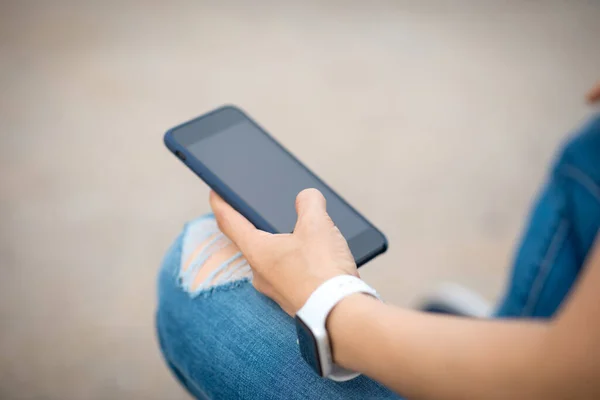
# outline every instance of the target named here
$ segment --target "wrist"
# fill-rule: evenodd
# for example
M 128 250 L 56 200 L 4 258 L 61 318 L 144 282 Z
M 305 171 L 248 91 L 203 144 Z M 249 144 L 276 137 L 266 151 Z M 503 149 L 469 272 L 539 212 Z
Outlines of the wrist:
M 355 370 L 360 372 L 361 368 L 360 356 L 361 344 L 361 333 L 370 330 L 373 324 L 370 322 L 373 315 L 373 310 L 377 307 L 383 305 L 379 300 L 365 293 L 354 293 L 340 301 L 331 311 L 326 321 L 326 326 L 329 336 L 333 360 L 338 365 L 344 368 Z
M 321 284 L 310 296 L 304 305 L 296 314 L 295 319 L 299 345 L 302 356 L 307 362 L 320 376 L 329 378 L 338 381 L 343 381 L 352 379 L 359 375 L 358 371 L 345 368 L 334 362 L 332 354 L 331 337 L 327 329 L 328 318 L 335 307 L 347 298 L 357 293 L 366 293 L 374 298 L 379 299 L 377 292 L 358 277 L 345 274 L 334 277 Z M 354 303 L 354 301 L 345 301 L 344 303 Z M 340 309 L 344 310 L 346 306 L 342 305 Z
M 302 284 L 295 293 L 295 297 L 290 297 L 289 300 L 293 307 L 293 316 L 304 306 L 310 297 L 322 284 L 335 277 L 349 275 L 358 277 L 357 275 L 348 273 L 344 271 L 330 271 L 332 272 L 320 276 L 304 279 Z

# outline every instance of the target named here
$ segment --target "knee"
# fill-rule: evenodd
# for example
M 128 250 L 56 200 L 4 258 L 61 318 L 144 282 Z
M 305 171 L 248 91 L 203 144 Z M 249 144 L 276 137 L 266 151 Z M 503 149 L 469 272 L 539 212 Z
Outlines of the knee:
M 175 290 L 185 293 L 193 298 L 204 291 L 232 282 L 252 279 L 252 275 L 250 267 L 236 246 L 225 236 L 219 230 L 213 216 L 209 214 L 188 223 L 165 255 L 159 277 L 159 300 L 166 295 L 168 290 Z
M 598 161 L 598 154 L 600 154 L 600 114 L 585 124 L 571 135 L 563 145 L 555 164 L 555 173 L 560 176 L 565 176 L 581 183 L 585 186 L 592 184 L 598 186 L 600 179 L 600 164 Z M 587 180 L 591 182 L 582 182 Z
M 170 360 L 179 354 L 177 349 L 192 344 L 185 342 L 192 338 L 196 341 L 205 335 L 210 336 L 209 323 L 205 324 L 207 317 L 213 320 L 219 316 L 222 309 L 231 303 L 240 302 L 244 295 L 238 292 L 245 289 L 246 293 L 252 286 L 248 282 L 252 277 L 250 268 L 233 243 L 220 232 L 212 215 L 208 215 L 189 222 L 165 254 L 158 278 L 158 300 L 156 316 L 156 325 L 159 345 L 166 359 Z M 196 297 L 204 293 L 201 299 Z
M 560 190 L 564 213 L 563 217 L 569 221 L 574 241 L 576 245 L 578 256 L 581 260 L 585 258 L 593 243 L 600 225 L 600 164 L 598 156 L 600 152 L 600 116 L 597 116 L 581 128 L 565 143 L 555 164 L 553 177 Z

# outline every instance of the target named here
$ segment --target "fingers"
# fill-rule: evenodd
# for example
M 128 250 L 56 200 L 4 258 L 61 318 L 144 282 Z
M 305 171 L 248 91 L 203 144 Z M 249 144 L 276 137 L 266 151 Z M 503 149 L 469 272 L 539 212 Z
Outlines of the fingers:
M 312 188 L 301 191 L 296 198 L 296 208 L 298 219 L 296 224 L 295 231 L 300 233 L 313 231 L 333 226 L 333 222 L 327 213 L 326 206 L 326 198 L 316 189 Z
M 587 94 L 587 101 L 591 104 L 593 104 L 599 101 L 600 101 L 600 82 L 598 82 L 596 86 Z
M 209 199 L 211 207 L 220 230 L 233 242 L 236 244 L 243 254 L 247 255 L 253 247 L 252 244 L 259 232 L 247 219 L 234 209 L 217 194 L 211 190 Z

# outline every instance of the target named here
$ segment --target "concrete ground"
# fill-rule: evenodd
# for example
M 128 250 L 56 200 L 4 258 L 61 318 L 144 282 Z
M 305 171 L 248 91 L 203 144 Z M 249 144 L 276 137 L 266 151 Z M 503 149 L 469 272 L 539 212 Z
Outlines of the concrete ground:
M 389 235 L 390 252 L 363 267 L 363 276 L 394 304 L 407 305 L 440 282 L 451 280 L 473 287 L 493 301 L 500 294 L 528 205 L 560 139 L 590 113 L 581 97 L 600 75 L 600 3 L 592 1 L 452 1 L 391 1 L 116 2 L 4 1 L 0 7 L 0 399 L 181 399 L 188 398 L 163 365 L 154 338 L 155 276 L 162 255 L 185 221 L 207 211 L 207 188 L 163 148 L 162 135 L 167 128 L 226 102 L 240 105 Z

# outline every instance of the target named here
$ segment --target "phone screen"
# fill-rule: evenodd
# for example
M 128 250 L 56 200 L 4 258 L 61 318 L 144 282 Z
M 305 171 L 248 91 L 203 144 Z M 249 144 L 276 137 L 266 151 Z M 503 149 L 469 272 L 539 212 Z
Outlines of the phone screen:
M 226 200 L 258 227 L 273 233 L 293 233 L 297 218 L 295 200 L 299 192 L 308 188 L 316 188 L 326 197 L 328 214 L 346 239 L 358 267 L 387 250 L 387 241 L 383 234 L 348 204 L 240 109 L 233 106 L 225 106 L 169 130 L 165 136 L 165 144 L 193 171 Z
M 330 189 L 257 126 L 249 120 L 242 120 L 224 129 L 205 136 L 187 146 L 187 150 L 225 183 L 233 191 L 280 233 L 288 233 L 293 232 L 297 217 L 295 206 L 295 198 L 300 191 L 307 188 L 316 188 L 327 198 L 327 209 L 332 219 L 348 241 L 371 227 L 364 219 L 347 205 Z

